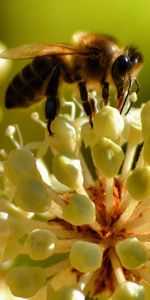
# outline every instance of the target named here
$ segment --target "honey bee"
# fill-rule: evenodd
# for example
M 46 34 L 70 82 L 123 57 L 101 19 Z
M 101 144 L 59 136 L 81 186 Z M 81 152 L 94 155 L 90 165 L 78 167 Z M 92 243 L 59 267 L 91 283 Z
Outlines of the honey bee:
M 87 85 L 94 83 L 98 83 L 101 88 L 103 101 L 105 105 L 108 103 L 110 86 L 115 88 L 117 92 L 117 107 L 120 111 L 127 95 L 130 93 L 132 85 L 134 81 L 138 84 L 136 76 L 141 68 L 143 61 L 143 56 L 137 49 L 131 46 L 126 48 L 120 46 L 115 38 L 107 35 L 86 33 L 81 32 L 73 35 L 72 45 L 58 44 L 53 45 L 43 44 L 25 45 L 14 48 L 0 54 L 0 58 L 10 59 L 24 59 L 33 58 L 32 62 L 23 68 L 21 72 L 14 77 L 8 87 L 6 92 L 5 103 L 6 108 L 27 107 L 39 101 L 45 97 L 46 98 L 45 107 L 45 115 L 47 122 L 48 133 L 52 136 L 51 125 L 59 110 L 60 105 L 59 96 L 59 88 L 62 82 L 70 84 L 76 83 L 79 91 L 84 110 L 90 121 L 91 127 L 93 127 L 92 118 L 95 110 L 94 105 L 89 102 L 88 91 Z

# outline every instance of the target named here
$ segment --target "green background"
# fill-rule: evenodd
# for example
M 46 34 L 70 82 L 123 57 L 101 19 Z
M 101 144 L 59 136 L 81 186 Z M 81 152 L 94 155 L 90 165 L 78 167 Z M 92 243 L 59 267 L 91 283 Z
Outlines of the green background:
M 13 47 L 21 44 L 32 43 L 49 43 L 70 42 L 72 34 L 77 31 L 83 30 L 87 31 L 111 34 L 118 38 L 121 43 L 126 46 L 130 44 L 137 45 L 144 55 L 144 67 L 141 72 L 139 78 L 141 89 L 140 88 L 139 99 L 143 101 L 149 100 L 150 88 L 149 78 L 150 66 L 150 0 L 125 0 L 127 1 L 116 0 L 65 0 L 0 0 L 0 40 L 4 42 L 9 47 Z M 21 128 L 25 141 L 37 140 L 42 138 L 43 132 L 41 128 L 32 121 L 30 121 L 30 112 L 34 110 L 40 111 L 43 117 L 44 106 L 43 102 L 39 105 L 26 111 L 21 109 L 7 111 L 4 107 L 4 93 L 9 80 L 20 68 L 26 62 L 22 62 L 15 61 L 11 72 L 6 84 L 0 87 L 0 99 L 4 112 L 3 122 L 0 125 L 0 147 L 7 145 L 9 147 L 8 139 L 4 134 L 5 129 L 8 124 L 18 123 Z

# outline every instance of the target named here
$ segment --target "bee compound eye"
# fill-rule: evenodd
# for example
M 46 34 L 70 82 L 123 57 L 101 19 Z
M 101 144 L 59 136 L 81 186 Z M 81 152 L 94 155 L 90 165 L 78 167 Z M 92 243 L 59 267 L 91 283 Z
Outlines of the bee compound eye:
M 131 62 L 129 56 L 125 55 L 122 55 L 120 56 L 115 60 L 113 64 L 111 73 L 112 75 L 113 80 L 116 82 L 116 81 L 120 81 L 122 77 L 124 77 L 131 67 Z

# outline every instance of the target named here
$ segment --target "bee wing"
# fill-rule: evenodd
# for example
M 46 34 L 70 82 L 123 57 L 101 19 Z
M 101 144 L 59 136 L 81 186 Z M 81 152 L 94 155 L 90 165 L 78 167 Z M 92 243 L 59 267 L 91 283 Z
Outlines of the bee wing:
M 10 49 L 1 53 L 0 54 L 0 58 L 9 59 L 24 59 L 33 58 L 38 56 L 51 55 L 66 55 L 79 54 L 84 55 L 85 53 L 86 52 L 79 51 L 70 46 L 59 44 L 54 45 L 42 44 L 28 44 L 30 45 L 25 45 L 19 46 L 15 48 Z

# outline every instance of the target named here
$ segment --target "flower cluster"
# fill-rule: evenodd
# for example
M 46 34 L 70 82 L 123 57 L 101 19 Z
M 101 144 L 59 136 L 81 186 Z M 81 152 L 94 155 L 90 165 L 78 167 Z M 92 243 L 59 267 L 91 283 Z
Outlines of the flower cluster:
M 28 299 L 67 300 L 101 299 L 124 300 L 143 300 L 148 297 L 150 281 L 149 261 L 150 237 L 150 137 L 150 100 L 141 108 L 129 110 L 132 101 L 137 97 L 133 93 L 120 113 L 116 108 L 109 105 L 105 106 L 101 105 L 93 118 L 93 128 L 91 129 L 88 119 L 84 116 L 82 107 L 80 115 L 76 116 L 74 102 L 66 103 L 72 107 L 70 115 L 60 115 L 53 121 L 52 126 L 53 137 L 49 136 L 46 129 L 46 125 L 39 117 L 37 113 L 32 113 L 32 118 L 43 127 L 45 134 L 44 140 L 40 142 L 34 142 L 24 145 L 20 131 L 17 125 L 8 127 L 6 132 L 15 146 L 8 154 L 5 149 L 1 149 L 0 178 L 1 189 L 0 204 L 0 243 L 1 271 L 4 275 L 5 281 L 14 296 Z M 94 92 L 93 98 L 97 97 Z M 47 155 L 48 150 L 51 155 Z

